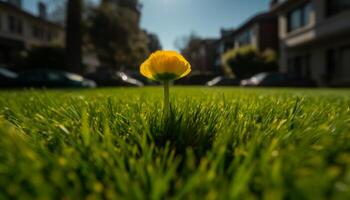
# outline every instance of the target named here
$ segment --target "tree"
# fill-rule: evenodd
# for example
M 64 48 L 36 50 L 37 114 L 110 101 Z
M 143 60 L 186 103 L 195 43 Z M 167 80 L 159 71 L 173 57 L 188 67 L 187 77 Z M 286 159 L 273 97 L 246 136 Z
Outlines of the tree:
M 148 48 L 149 52 L 152 52 L 150 53 L 157 51 L 157 50 L 161 50 L 162 48 L 161 44 L 157 35 L 153 33 L 148 33 L 146 32 L 148 39 Z
M 182 36 L 178 38 L 175 40 L 175 44 L 174 44 L 176 48 L 182 52 L 187 51 L 187 50 L 191 44 L 192 42 L 197 41 L 201 39 L 196 33 L 193 32 L 189 35 Z
M 67 7 L 67 1 L 65 0 L 52 0 L 48 2 L 52 7 L 51 12 L 48 13 L 48 19 L 53 22 L 61 25 L 65 25 L 66 21 Z
M 216 65 L 216 61 L 218 56 L 217 53 L 217 40 L 208 38 L 201 38 L 195 34 L 191 34 L 190 36 L 184 37 L 180 40 L 177 40 L 177 46 L 180 47 L 181 52 L 188 60 L 191 63 L 193 71 L 196 71 L 200 73 L 218 72 Z
M 82 73 L 82 32 L 82 14 L 83 0 L 68 0 L 67 4 L 67 8 L 66 31 L 66 50 L 65 52 L 66 66 L 69 70 L 78 73 Z
M 118 1 L 105 0 L 100 5 L 100 6 L 94 9 L 90 18 L 89 33 L 90 39 L 101 63 L 108 66 L 121 69 L 124 66 L 130 67 L 137 66 L 145 59 L 148 53 L 147 40 L 148 42 L 147 35 L 139 28 L 139 18 L 140 13 L 133 8 L 134 4 L 127 6 L 123 4 L 119 5 Z

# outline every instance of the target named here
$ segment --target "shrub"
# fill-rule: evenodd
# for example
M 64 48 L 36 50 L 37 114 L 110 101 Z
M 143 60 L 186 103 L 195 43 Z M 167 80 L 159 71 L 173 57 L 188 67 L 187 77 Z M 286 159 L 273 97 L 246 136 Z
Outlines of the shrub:
M 267 72 L 276 71 L 278 68 L 277 60 L 277 56 L 276 52 L 270 49 L 265 50 L 264 52 L 260 52 L 255 48 L 251 46 L 247 46 L 239 48 L 230 50 L 222 56 L 222 61 L 224 68 L 225 73 L 233 73 L 236 78 L 240 79 L 247 78 L 255 74 L 262 72 Z
M 48 47 L 35 47 L 27 51 L 27 53 L 19 59 L 17 65 L 16 63 L 17 68 L 28 69 L 65 69 L 64 49 L 60 47 L 50 47 L 46 46 Z

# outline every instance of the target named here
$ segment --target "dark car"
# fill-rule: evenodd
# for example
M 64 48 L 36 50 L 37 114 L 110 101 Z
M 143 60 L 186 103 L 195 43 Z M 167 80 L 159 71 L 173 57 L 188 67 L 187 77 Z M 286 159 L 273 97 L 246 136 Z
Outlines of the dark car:
M 159 83 L 155 81 L 153 81 L 144 76 L 138 71 L 128 71 L 124 73 L 128 74 L 127 75 L 135 79 L 140 81 L 141 82 L 145 85 L 158 85 Z
M 93 81 L 76 74 L 58 70 L 48 70 L 42 69 L 44 70 L 30 70 L 24 71 L 20 73 L 18 78 L 19 80 L 20 86 L 25 87 L 36 87 L 57 88 L 92 88 L 96 87 L 96 83 Z
M 175 84 L 180 85 L 206 85 L 206 83 L 216 77 L 218 75 L 208 74 L 190 74 L 190 75 L 181 79 L 175 81 Z
M 144 85 L 142 82 L 130 76 L 123 72 L 116 71 L 114 70 L 104 69 L 98 71 L 94 73 L 88 74 L 87 77 L 93 80 L 100 86 L 131 86 L 140 87 Z
M 312 80 L 296 76 L 294 76 L 282 73 L 274 72 L 272 73 L 264 72 L 255 75 L 248 79 L 245 79 L 241 81 L 240 85 L 243 86 L 255 86 L 276 87 L 315 87 L 318 85 Z
M 207 82 L 206 85 L 211 87 L 212 86 L 238 86 L 240 85 L 240 81 L 237 79 L 227 77 L 223 76 L 218 76 L 213 79 Z
M 3 67 L 0 67 L 0 87 L 14 87 L 18 85 L 18 74 Z

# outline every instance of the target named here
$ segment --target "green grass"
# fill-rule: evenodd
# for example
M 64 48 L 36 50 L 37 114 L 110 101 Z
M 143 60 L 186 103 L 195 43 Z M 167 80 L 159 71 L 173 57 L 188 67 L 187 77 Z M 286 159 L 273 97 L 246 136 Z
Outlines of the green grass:
M 350 199 L 350 90 L 299 90 L 207 88 L 171 88 L 172 109 L 169 118 L 162 117 L 162 88 L 80 90 L 60 91 L 18 91 L 0 92 L 0 199 L 174 199 L 346 199 Z

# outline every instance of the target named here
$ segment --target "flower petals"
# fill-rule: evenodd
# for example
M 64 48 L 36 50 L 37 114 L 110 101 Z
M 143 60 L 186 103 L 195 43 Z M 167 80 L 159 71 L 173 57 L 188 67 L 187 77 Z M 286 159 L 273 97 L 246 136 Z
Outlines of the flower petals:
M 141 65 L 140 70 L 141 74 L 150 79 L 162 81 L 167 80 L 175 80 L 183 77 L 189 74 L 191 70 L 191 66 L 187 60 L 181 55 L 175 51 L 158 51 L 154 53 Z

